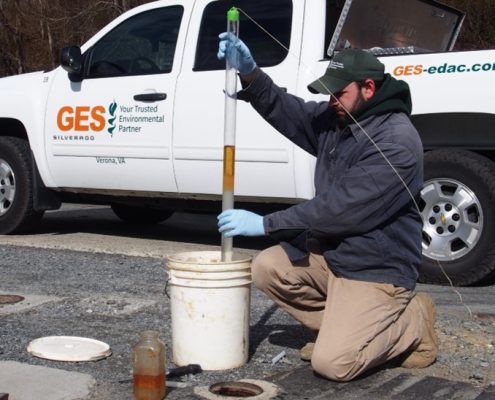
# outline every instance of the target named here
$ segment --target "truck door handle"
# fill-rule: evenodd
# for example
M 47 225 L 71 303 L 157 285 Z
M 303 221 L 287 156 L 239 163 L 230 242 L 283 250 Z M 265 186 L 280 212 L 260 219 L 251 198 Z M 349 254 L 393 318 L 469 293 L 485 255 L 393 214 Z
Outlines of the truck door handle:
M 162 101 L 166 99 L 168 94 L 164 93 L 143 93 L 141 94 L 134 95 L 134 100 L 138 101 L 149 102 Z

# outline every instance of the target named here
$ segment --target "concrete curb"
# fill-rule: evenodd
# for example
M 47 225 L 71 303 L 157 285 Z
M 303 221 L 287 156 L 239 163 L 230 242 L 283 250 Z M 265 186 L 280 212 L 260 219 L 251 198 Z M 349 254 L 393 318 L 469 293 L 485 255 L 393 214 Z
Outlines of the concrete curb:
M 91 375 L 75 372 L 71 372 L 58 369 L 37 366 L 11 361 L 2 361 L 0 364 L 0 392 L 4 392 L 9 394 L 9 400 L 84 400 L 89 399 L 96 384 L 95 380 Z

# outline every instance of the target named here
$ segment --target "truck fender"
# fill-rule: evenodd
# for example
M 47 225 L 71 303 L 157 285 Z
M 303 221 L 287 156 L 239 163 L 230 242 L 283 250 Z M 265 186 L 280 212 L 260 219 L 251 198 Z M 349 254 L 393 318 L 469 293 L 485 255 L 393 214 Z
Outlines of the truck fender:
M 459 147 L 471 149 L 481 149 L 486 150 L 495 149 L 495 136 L 493 130 L 495 123 L 495 114 L 487 113 L 465 112 L 450 112 L 444 113 L 416 114 L 411 116 L 411 120 L 418 131 L 421 137 L 425 150 L 440 148 L 448 147 Z
M 42 211 L 56 209 L 60 208 L 61 202 L 60 200 L 55 192 L 47 188 L 42 178 L 37 165 L 34 153 L 31 148 L 31 160 L 33 175 L 32 183 L 33 185 L 33 207 L 35 211 Z M 19 120 L 10 118 L 0 118 L 0 125 L 6 134 L 2 133 L 3 136 L 12 136 L 26 141 L 31 146 L 25 127 Z
M 56 192 L 47 188 L 44 183 L 42 179 L 38 168 L 36 162 L 33 152 L 31 150 L 31 158 L 33 175 L 33 207 L 35 211 L 39 211 L 54 210 L 59 209 L 61 205 L 61 201 L 59 197 Z

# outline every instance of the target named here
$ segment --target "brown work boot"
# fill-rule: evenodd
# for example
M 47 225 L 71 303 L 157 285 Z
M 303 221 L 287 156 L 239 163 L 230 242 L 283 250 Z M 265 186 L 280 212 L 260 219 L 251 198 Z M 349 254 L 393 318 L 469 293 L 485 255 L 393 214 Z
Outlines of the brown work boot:
M 301 360 L 306 361 L 311 361 L 312 356 L 315 344 L 314 342 L 308 342 L 307 344 L 300 349 L 300 356 Z
M 436 319 L 436 312 L 434 303 L 430 296 L 425 293 L 417 293 L 412 300 L 417 302 L 420 307 L 421 313 L 424 323 L 424 330 L 419 344 L 411 353 L 406 354 L 401 364 L 401 367 L 408 368 L 424 368 L 432 364 L 436 359 L 438 351 L 438 344 L 439 342 L 434 327 Z
M 313 337 L 313 341 L 309 342 L 307 342 L 305 346 L 303 346 L 300 350 L 300 356 L 301 360 L 306 361 L 311 361 L 312 355 L 314 350 L 315 342 L 318 336 L 319 332 L 319 330 L 311 330 L 311 332 Z

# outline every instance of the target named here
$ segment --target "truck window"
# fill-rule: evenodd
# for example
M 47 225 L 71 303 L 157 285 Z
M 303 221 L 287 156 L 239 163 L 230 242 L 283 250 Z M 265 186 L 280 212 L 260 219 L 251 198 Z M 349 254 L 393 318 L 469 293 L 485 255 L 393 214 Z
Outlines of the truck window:
M 287 56 L 287 51 L 278 44 L 242 13 L 242 10 L 274 36 L 286 47 L 290 47 L 290 42 L 292 15 L 292 0 L 273 0 L 269 1 L 247 0 L 232 1 L 228 0 L 220 0 L 208 4 L 204 11 L 201 23 L 193 71 L 199 71 L 220 70 L 225 68 L 225 62 L 217 60 L 218 42 L 218 35 L 226 30 L 226 13 L 233 6 L 241 8 L 240 25 L 240 37 L 249 47 L 259 67 L 267 67 L 276 65 L 282 62 Z
M 152 10 L 133 16 L 116 27 L 100 40 L 87 52 L 86 69 L 86 78 L 96 78 L 167 73 L 172 70 L 177 38 L 183 13 L 183 6 L 172 6 Z
M 455 8 L 449 7 L 435 0 L 326 0 L 327 5 L 325 45 L 328 55 L 348 47 L 355 48 L 369 49 L 375 54 L 379 56 L 448 51 L 452 49 L 458 34 L 464 18 L 464 14 Z

